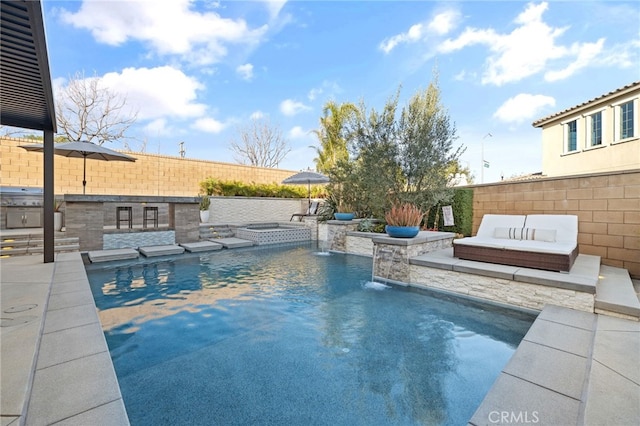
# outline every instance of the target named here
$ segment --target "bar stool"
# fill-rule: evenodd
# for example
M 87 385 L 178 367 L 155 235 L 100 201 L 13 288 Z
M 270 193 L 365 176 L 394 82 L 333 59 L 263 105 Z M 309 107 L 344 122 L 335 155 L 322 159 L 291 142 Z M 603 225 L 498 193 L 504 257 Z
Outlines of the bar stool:
M 133 220 L 132 219 L 132 207 L 120 206 L 116 206 L 116 223 L 117 229 L 121 229 L 121 223 L 123 222 L 127 223 L 129 229 L 131 229 Z
M 158 228 L 158 207 L 144 207 L 143 210 L 143 228 L 147 228 L 148 226 L 148 221 L 152 222 L 154 228 Z

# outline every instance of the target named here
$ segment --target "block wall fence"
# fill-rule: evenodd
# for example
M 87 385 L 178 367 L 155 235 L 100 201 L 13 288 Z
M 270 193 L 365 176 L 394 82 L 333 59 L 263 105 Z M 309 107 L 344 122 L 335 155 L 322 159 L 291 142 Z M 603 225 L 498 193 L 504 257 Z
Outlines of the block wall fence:
M 574 214 L 578 216 L 579 226 L 578 240 L 580 253 L 600 256 L 603 264 L 627 269 L 633 278 L 640 279 L 640 169 L 636 170 L 551 178 L 547 178 L 531 181 L 507 182 L 470 186 L 474 190 L 473 205 L 473 236 L 477 233 L 483 214 Z
M 164 196 L 198 196 L 201 181 L 211 177 L 221 180 L 271 184 L 278 183 L 298 171 L 255 167 L 235 164 L 142 153 L 130 153 L 126 153 L 136 158 L 136 162 L 87 160 L 86 165 L 87 195 L 141 195 Z M 4 186 L 43 187 L 43 153 L 25 151 L 20 145 L 32 144 L 38 141 L 16 138 L 0 137 L 0 184 Z M 70 158 L 54 155 L 55 180 L 54 189 L 55 194 L 82 194 L 83 158 Z

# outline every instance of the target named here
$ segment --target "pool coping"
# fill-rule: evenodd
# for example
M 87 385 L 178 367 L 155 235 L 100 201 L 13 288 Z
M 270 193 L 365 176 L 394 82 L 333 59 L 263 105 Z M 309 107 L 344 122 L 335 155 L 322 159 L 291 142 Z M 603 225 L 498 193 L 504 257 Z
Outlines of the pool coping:
M 59 253 L 54 264 L 42 264 L 42 256 L 29 256 L 2 260 L 2 287 L 5 294 L 5 283 L 28 282 L 34 281 L 42 283 L 40 291 L 28 296 L 36 299 L 42 309 L 39 320 L 12 330 L 15 338 L 22 334 L 19 345 L 12 347 L 8 357 L 22 357 L 21 369 L 30 368 L 29 372 L 3 369 L 3 385 L 11 380 L 5 376 L 17 375 L 24 391 L 21 411 L 2 412 L 4 425 L 50 424 L 60 421 L 78 424 L 128 425 L 129 421 L 89 284 L 81 253 Z M 469 422 L 473 425 L 496 424 L 490 413 L 511 413 L 515 416 L 529 415 L 530 422 L 535 411 L 539 421 L 543 412 L 545 417 L 540 424 L 552 424 L 549 419 L 577 419 L 576 423 L 600 423 L 613 419 L 622 424 L 640 416 L 633 392 L 640 396 L 640 380 L 631 369 L 639 362 L 640 350 L 633 352 L 633 348 L 640 347 L 640 323 L 552 306 L 542 311 Z M 548 364 L 549 353 L 572 360 L 583 355 L 589 350 L 592 358 L 585 357 L 578 370 L 567 370 L 565 363 Z M 571 371 L 571 389 L 552 389 L 547 381 L 555 377 L 564 377 Z M 585 349 L 570 349 L 565 344 L 578 341 L 590 342 Z M 591 318 L 592 330 L 576 321 L 575 315 Z M 625 397 L 612 402 L 611 392 L 618 391 L 624 385 Z M 538 362 L 539 380 L 529 374 L 531 362 Z M 564 334 L 557 330 L 571 330 L 570 337 L 559 343 L 553 337 Z M 2 363 L 18 361 L 8 358 L 3 344 Z M 557 401 L 569 397 L 570 411 Z M 577 381 L 582 383 L 580 401 L 576 397 Z M 40 271 L 38 276 L 23 273 L 25 269 Z M 6 268 L 14 259 L 18 259 L 18 268 Z M 624 333 L 626 343 L 612 337 Z M 16 303 L 26 303 L 25 297 L 18 297 Z M 586 341 L 582 330 L 592 334 Z
M 26 326 L 14 326 L 10 332 L 12 345 L 9 353 L 2 345 L 2 384 L 11 384 L 12 399 L 10 406 L 2 404 L 3 425 L 36 425 L 62 422 L 73 424 L 129 425 L 129 421 L 86 273 L 80 252 L 58 254 L 54 263 L 44 264 L 42 256 L 27 256 L 2 260 L 2 288 L 4 293 L 8 286 L 29 280 L 40 282 L 47 286 L 47 291 L 19 296 L 13 292 L 2 300 L 3 307 L 16 303 L 28 303 L 40 307 L 38 318 Z M 29 368 L 28 372 L 4 368 L 8 363 L 15 364 L 19 356 L 22 368 Z M 30 332 L 36 326 L 39 333 Z M 37 274 L 26 273 L 36 270 Z M 3 344 L 6 337 L 3 330 Z

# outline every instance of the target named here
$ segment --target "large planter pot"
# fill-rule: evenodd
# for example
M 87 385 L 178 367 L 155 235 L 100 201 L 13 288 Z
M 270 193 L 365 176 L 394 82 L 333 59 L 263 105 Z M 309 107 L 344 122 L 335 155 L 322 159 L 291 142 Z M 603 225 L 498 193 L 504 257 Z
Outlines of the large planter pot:
M 394 226 L 386 225 L 385 228 L 386 233 L 391 237 L 402 238 L 411 238 L 416 236 L 419 232 L 419 226 Z
M 210 214 L 209 210 L 201 210 L 200 213 L 200 222 L 203 223 L 208 223 Z
M 354 213 L 348 213 L 340 212 L 336 212 L 335 214 L 334 212 L 335 219 L 338 220 L 349 221 L 354 219 L 355 215 Z
M 63 213 L 61 212 L 54 212 L 54 230 L 57 231 L 61 231 L 63 224 Z

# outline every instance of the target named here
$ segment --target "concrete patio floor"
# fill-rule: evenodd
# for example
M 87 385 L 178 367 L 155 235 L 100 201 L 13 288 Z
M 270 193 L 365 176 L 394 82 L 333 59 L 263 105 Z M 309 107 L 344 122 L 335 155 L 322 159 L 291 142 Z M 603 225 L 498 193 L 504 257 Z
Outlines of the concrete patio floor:
M 97 313 L 80 253 L 57 254 L 55 263 L 43 264 L 39 255 L 0 259 L 0 297 L 2 313 L 1 342 L 1 425 L 20 425 L 74 424 L 81 425 L 128 425 L 128 419 Z M 497 416 L 511 424 L 534 423 L 539 424 L 636 425 L 640 416 L 640 322 L 581 312 L 548 305 L 540 314 L 469 423 L 473 425 L 496 424 Z

